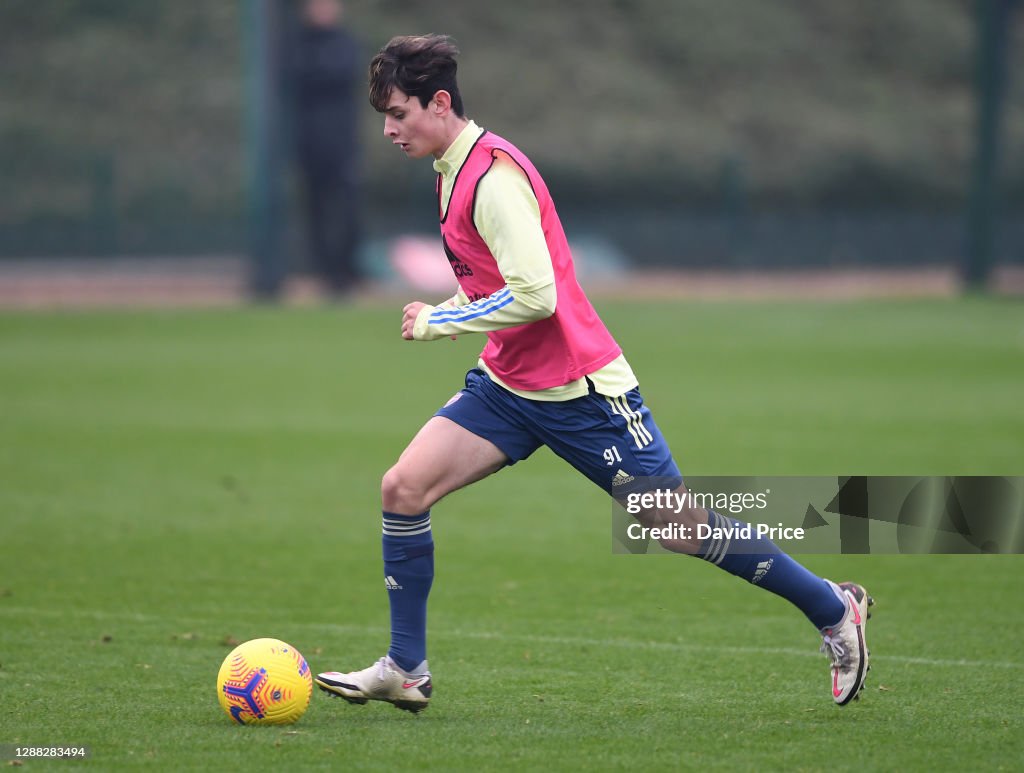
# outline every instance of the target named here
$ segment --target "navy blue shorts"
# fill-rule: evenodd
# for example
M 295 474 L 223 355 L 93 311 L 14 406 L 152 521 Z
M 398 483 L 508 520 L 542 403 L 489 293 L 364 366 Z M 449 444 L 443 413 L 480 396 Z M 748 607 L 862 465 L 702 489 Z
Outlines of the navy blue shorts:
M 675 488 L 682 483 L 682 477 L 667 444 L 636 388 L 616 399 L 598 394 L 592 389 L 586 396 L 566 401 L 553 402 L 524 399 L 497 385 L 480 368 L 467 372 L 465 388 L 435 414 L 453 421 L 473 433 L 490 441 L 508 456 L 511 464 L 527 458 L 543 444 L 607 492 L 617 497 L 651 488 L 650 478 L 660 478 L 659 487 Z

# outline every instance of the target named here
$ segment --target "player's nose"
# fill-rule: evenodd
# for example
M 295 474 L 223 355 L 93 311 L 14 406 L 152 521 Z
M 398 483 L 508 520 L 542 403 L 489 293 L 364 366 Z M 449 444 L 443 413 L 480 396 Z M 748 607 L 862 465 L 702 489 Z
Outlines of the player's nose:
M 394 123 L 390 117 L 386 117 L 384 123 L 384 135 L 387 137 L 392 139 L 396 137 L 398 133 L 397 128 Z

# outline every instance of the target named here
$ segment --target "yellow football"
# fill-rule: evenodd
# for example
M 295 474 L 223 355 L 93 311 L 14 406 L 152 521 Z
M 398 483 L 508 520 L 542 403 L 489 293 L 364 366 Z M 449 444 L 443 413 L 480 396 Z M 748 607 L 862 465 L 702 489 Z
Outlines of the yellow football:
M 249 640 L 235 648 L 224 660 L 218 675 L 217 689 L 221 706 L 232 719 L 241 724 L 288 724 L 296 721 L 304 714 L 308 706 L 312 690 L 312 678 L 307 662 L 295 648 L 285 642 L 271 638 Z

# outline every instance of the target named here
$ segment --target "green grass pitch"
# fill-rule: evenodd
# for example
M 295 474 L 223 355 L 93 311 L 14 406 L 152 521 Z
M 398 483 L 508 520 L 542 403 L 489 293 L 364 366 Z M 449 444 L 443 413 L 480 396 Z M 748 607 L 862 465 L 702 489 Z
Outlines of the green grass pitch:
M 387 609 L 380 562 L 379 477 L 423 421 L 458 388 L 482 341 L 476 337 L 420 345 L 401 341 L 395 307 L 168 312 L 3 313 L 0 322 L 0 744 L 89 744 L 93 758 L 62 767 L 189 769 L 788 769 L 1014 769 L 1024 761 L 1024 558 L 1013 556 L 805 556 L 807 566 L 834 579 L 858 579 L 878 600 L 869 630 L 873 667 L 863 699 L 843 710 L 831 705 L 827 665 L 814 632 L 790 605 L 691 558 L 612 556 L 609 509 L 601 494 L 547 451 L 441 503 L 433 510 L 438 572 L 430 610 L 430 658 L 437 685 L 433 705 L 417 717 L 379 703 L 357 708 L 315 692 L 308 714 L 292 728 L 238 728 L 219 709 L 214 682 L 228 638 L 281 637 L 301 649 L 314 671 L 366 666 L 386 650 Z M 637 370 L 646 399 L 686 473 L 715 474 L 1024 474 L 1024 306 L 1016 302 L 969 300 L 823 304 L 600 303 L 600 310 Z

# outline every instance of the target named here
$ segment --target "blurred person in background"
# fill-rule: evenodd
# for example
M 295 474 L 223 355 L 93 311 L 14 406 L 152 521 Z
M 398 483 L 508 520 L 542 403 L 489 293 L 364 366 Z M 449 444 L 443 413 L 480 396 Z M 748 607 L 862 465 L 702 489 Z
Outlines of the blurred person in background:
M 292 100 L 295 144 L 304 190 L 308 238 L 315 271 L 332 297 L 339 298 L 355 290 L 361 278 L 357 258 L 360 235 L 360 187 L 357 98 L 361 100 L 364 81 L 364 71 L 357 41 L 341 24 L 343 9 L 341 0 L 302 0 L 300 7 L 301 20 L 290 61 L 289 84 Z

